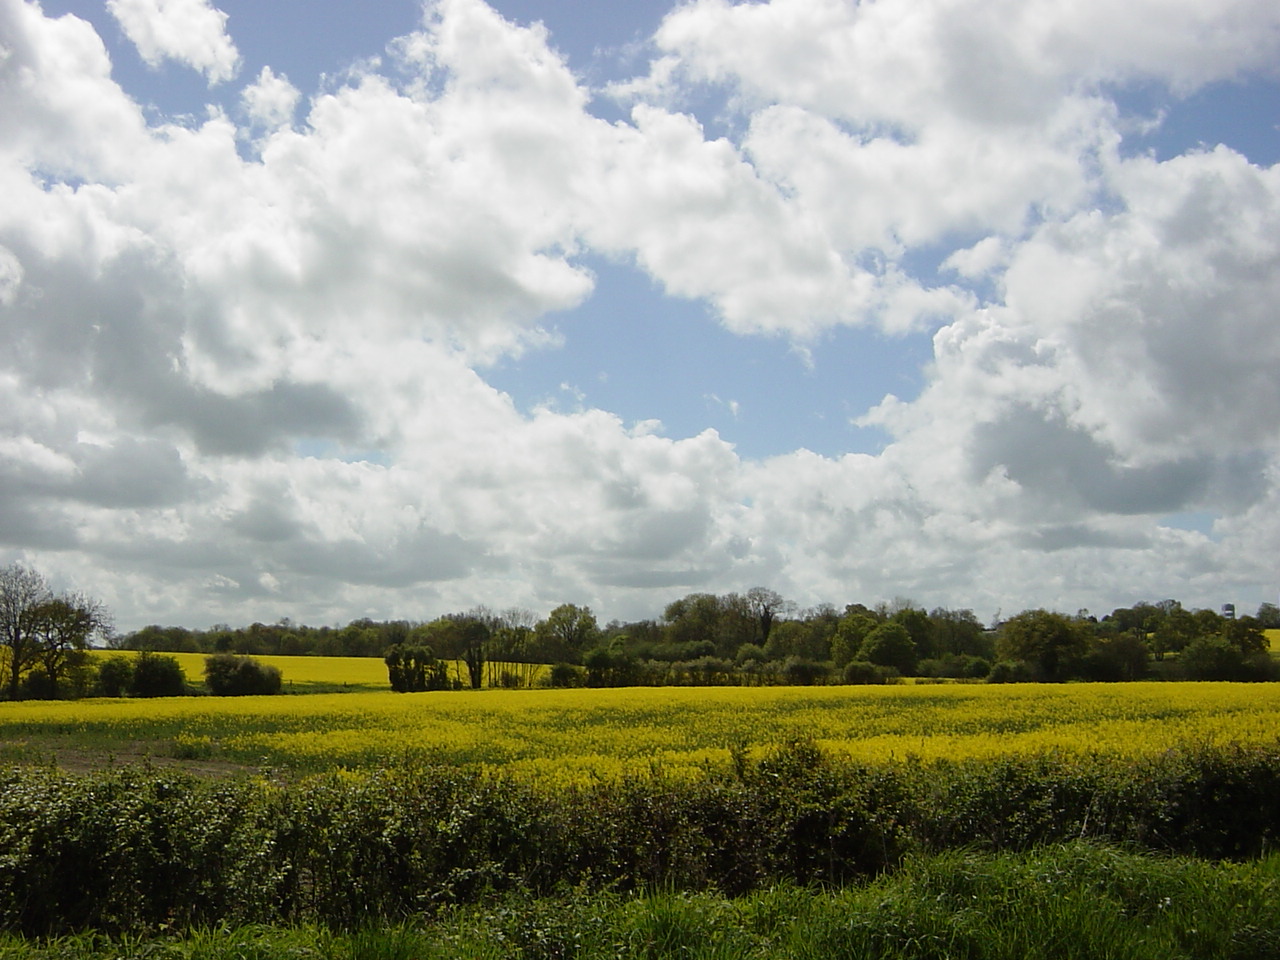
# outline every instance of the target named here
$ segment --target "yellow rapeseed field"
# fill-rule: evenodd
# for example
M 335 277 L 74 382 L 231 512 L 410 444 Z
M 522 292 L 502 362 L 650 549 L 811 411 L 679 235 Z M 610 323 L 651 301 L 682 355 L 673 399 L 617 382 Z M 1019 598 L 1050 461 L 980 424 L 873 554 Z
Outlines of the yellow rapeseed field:
M 410 760 L 472 768 L 549 783 L 581 782 L 658 769 L 677 777 L 728 763 L 733 750 L 757 753 L 792 739 L 810 739 L 834 753 L 868 761 L 978 757 L 1047 751 L 1094 752 L 1130 758 L 1192 746 L 1276 742 L 1280 737 L 1280 684 L 1135 683 L 1047 685 L 900 685 L 883 687 L 685 688 L 328 694 L 303 697 L 195 698 L 0 703 L 0 742 L 19 752 L 104 754 L 144 745 L 154 756 L 302 771 L 371 767 Z
M 388 670 L 381 658 L 361 657 L 335 657 L 255 655 L 252 659 L 280 668 L 286 690 L 291 686 L 325 685 L 369 689 L 389 689 Z M 203 683 L 206 653 L 164 653 L 178 661 L 188 681 L 197 685 Z M 92 654 L 99 658 L 116 655 L 137 656 L 131 651 L 93 650 Z

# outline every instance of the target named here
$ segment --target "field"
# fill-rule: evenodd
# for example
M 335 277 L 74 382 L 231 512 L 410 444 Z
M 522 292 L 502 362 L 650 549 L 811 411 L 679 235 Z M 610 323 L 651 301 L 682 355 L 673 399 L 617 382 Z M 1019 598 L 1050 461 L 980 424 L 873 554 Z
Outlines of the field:
M 382 659 L 363 657 L 267 656 L 255 656 L 255 660 L 274 666 L 281 670 L 285 693 L 308 693 L 315 690 L 338 691 L 348 690 L 354 692 L 390 689 L 387 668 Z M 188 682 L 197 686 L 203 683 L 206 653 L 165 653 L 178 661 Z M 130 651 L 92 650 L 93 656 L 100 659 L 116 655 L 137 656 Z
M 470 769 L 554 785 L 577 784 L 658 770 L 685 779 L 790 741 L 812 741 L 832 755 L 865 762 L 981 758 L 1045 753 L 1094 753 L 1121 758 L 1148 756 L 1179 748 L 1280 742 L 1280 685 L 1135 683 L 1048 685 L 906 685 L 882 687 L 632 688 L 597 690 L 493 690 L 403 694 L 384 692 L 260 698 L 193 698 L 0 703 L 0 759 L 58 762 L 75 769 L 146 755 L 156 761 L 301 772 L 377 768 L 410 760 Z
M 909 684 L 881 687 L 763 687 L 328 693 L 302 696 L 0 703 L 0 949 L 7 958 L 384 958 L 777 958 L 1280 957 L 1280 856 L 1280 737 L 1280 684 L 1140 683 L 1045 685 Z

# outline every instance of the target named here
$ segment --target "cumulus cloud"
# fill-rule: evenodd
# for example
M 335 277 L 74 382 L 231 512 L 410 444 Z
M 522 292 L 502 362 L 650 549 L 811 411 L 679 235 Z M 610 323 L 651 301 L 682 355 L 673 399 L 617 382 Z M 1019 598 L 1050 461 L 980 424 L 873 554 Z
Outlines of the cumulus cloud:
M 226 31 L 227 15 L 205 0 L 107 0 L 107 8 L 117 21 L 144 61 L 151 67 L 157 67 L 165 60 L 174 60 L 204 74 L 211 85 L 232 79 L 239 70 L 240 55 Z
M 0 3 L 0 544 L 105 597 L 125 624 L 167 617 L 193 621 L 428 616 L 481 603 L 549 608 L 568 599 L 616 616 L 649 616 L 680 591 L 769 585 L 805 603 L 905 596 L 990 610 L 1034 603 L 1074 607 L 1183 593 L 1190 603 L 1264 578 L 1279 482 L 1280 173 L 1222 147 L 1161 160 L 1126 153 L 1116 85 L 1154 82 L 1173 96 L 1280 61 L 1280 13 L 1253 0 L 1148 4 L 790 0 L 745 4 L 700 0 L 674 8 L 654 38 L 654 66 L 613 92 L 630 103 L 626 120 L 605 121 L 545 30 L 509 23 L 479 0 L 438 0 L 416 31 L 388 45 L 387 66 L 369 62 L 307 96 L 269 67 L 199 123 L 149 119 L 113 79 L 106 48 L 87 23 L 17 0 Z M 919 397 L 889 398 L 858 420 L 887 432 L 883 451 L 826 458 L 803 450 L 752 462 L 711 429 L 680 438 L 591 407 L 523 412 L 484 380 L 490 363 L 557 344 L 546 319 L 594 296 L 588 254 L 634 264 L 673 297 L 701 300 L 736 335 L 780 335 L 814 351 L 834 326 L 932 332 L 934 353 Z M 148 63 L 173 58 L 225 83 L 239 64 L 221 13 L 206 3 L 112 1 L 111 9 Z M 710 84 L 725 93 L 724 117 L 697 116 L 691 94 Z M 1165 517 L 1190 510 L 1216 517 L 1213 536 L 1171 527 Z

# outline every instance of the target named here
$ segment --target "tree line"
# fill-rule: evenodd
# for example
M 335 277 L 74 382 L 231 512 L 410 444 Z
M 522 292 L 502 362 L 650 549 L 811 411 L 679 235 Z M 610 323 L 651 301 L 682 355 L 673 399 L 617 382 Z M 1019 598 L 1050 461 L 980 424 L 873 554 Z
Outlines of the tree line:
M 483 606 L 426 622 L 356 620 L 341 628 L 308 628 L 285 621 L 234 630 L 224 626 L 206 632 L 151 626 L 122 639 L 123 645 L 140 648 L 227 651 L 244 654 L 315 653 L 386 657 L 392 687 L 404 690 L 438 689 L 455 685 L 520 687 L 543 681 L 556 685 L 882 683 L 901 676 L 999 681 L 1179 679 L 1265 680 L 1275 678 L 1264 629 L 1280 627 L 1280 608 L 1264 602 L 1255 616 L 1232 617 L 1208 609 L 1187 610 L 1179 601 L 1142 602 L 1098 617 L 1083 609 L 1072 615 L 1032 609 L 986 625 L 970 609 L 924 608 L 909 600 L 800 609 L 772 589 L 757 587 L 742 593 L 691 593 L 668 603 L 659 618 L 600 624 L 590 607 L 564 603 L 542 618 L 518 607 L 499 612 Z M 452 679 L 445 662 L 459 663 L 462 680 Z
M 41 574 L 18 563 L 0 569 L 0 664 L 7 698 L 140 694 L 111 674 L 125 669 L 120 661 L 104 669 L 86 655 L 92 645 L 147 652 L 191 652 L 228 658 L 264 655 L 377 656 L 385 659 L 392 688 L 407 691 L 457 686 L 526 687 L 541 683 L 564 686 L 881 683 L 904 677 L 1004 681 L 1179 679 L 1276 680 L 1264 629 L 1280 627 L 1280 608 L 1264 602 L 1255 616 L 1233 617 L 1207 609 L 1189 610 L 1176 600 L 1144 602 L 1097 617 L 1082 609 L 1074 615 L 1032 609 L 985 626 L 970 609 L 924 608 L 909 600 L 801 609 L 771 589 L 759 586 L 742 593 L 691 593 L 668 603 L 659 618 L 600 624 L 591 608 L 565 602 L 542 618 L 520 607 L 498 611 L 482 606 L 425 621 L 357 619 L 341 627 L 311 627 L 283 620 L 234 628 L 223 624 L 204 630 L 153 625 L 125 634 L 113 633 L 110 616 L 99 602 L 78 593 L 55 594 Z M 242 660 L 227 659 L 214 671 L 249 673 Z

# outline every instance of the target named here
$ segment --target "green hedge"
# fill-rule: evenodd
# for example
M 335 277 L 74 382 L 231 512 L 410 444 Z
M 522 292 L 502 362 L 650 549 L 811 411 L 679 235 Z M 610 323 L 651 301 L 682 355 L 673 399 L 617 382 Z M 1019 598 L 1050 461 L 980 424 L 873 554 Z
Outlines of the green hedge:
M 336 774 L 283 783 L 244 779 L 213 781 L 169 771 L 126 767 L 78 777 L 30 767 L 0 771 L 0 927 L 30 936 L 90 929 L 119 932 L 237 923 L 317 923 L 343 927 L 413 916 L 507 891 L 606 890 L 710 890 L 736 896 L 780 882 L 834 885 L 895 869 L 910 851 L 935 852 L 961 847 L 1010 852 L 1084 837 L 1209 858 L 1251 858 L 1280 839 L 1280 748 L 1192 751 L 1139 762 L 1051 756 L 983 762 L 875 767 L 835 762 L 809 745 L 797 743 L 765 759 L 686 783 L 656 775 L 547 795 L 518 784 L 438 768 L 404 767 L 369 775 Z

